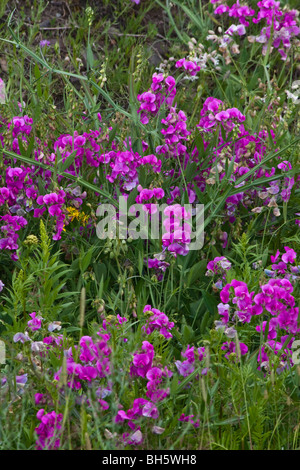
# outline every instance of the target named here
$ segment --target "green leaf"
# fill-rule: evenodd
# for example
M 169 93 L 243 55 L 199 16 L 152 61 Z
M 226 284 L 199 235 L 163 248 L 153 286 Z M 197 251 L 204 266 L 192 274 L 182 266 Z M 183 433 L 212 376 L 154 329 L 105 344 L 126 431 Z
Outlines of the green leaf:
M 201 334 L 204 334 L 208 325 L 209 319 L 210 321 L 211 316 L 209 311 L 206 311 L 202 318 L 201 324 L 200 326 L 200 330 Z
M 94 247 L 91 247 L 88 251 L 79 262 L 82 273 L 86 271 L 86 270 L 89 266 L 91 262 L 92 256 L 94 251 Z
M 134 188 L 130 193 L 127 200 L 127 208 L 129 208 L 133 205 L 138 194 L 137 188 Z
M 88 43 L 87 48 L 87 62 L 90 68 L 93 68 L 94 62 L 94 58 L 92 50 L 90 43 Z
M 203 290 L 201 290 L 202 296 L 203 294 L 204 303 L 209 312 L 213 315 L 217 312 L 217 306 L 219 302 L 218 301 L 216 298 L 207 292 Z
M 105 278 L 107 274 L 107 269 L 105 264 L 104 263 L 94 262 L 93 264 L 93 268 L 96 278 L 97 282 L 101 283 L 101 280 Z
M 147 175 L 145 167 L 143 165 L 139 167 L 138 172 L 138 178 L 139 182 L 143 188 L 147 187 Z
M 187 286 L 189 287 L 194 284 L 196 280 L 197 280 L 205 273 L 207 264 L 207 262 L 205 259 L 196 263 L 191 269 L 188 275 L 187 282 Z
M 37 90 L 37 94 L 40 99 L 42 96 L 41 79 L 41 75 L 38 64 L 36 63 L 35 62 L 34 70 L 34 74 L 36 78 L 36 82 L 35 80 Z
M 195 142 L 196 147 L 199 153 L 199 156 L 200 158 L 204 156 L 206 152 L 205 149 L 204 145 L 204 141 L 203 138 L 198 129 L 197 129 L 196 133 Z
M 182 335 L 186 345 L 192 343 L 195 335 L 194 331 L 192 327 L 186 324 L 183 324 L 182 329 Z
M 176 395 L 177 390 L 178 388 L 179 380 L 177 374 L 174 374 L 170 385 L 170 395 L 172 396 Z
M 115 124 L 115 125 L 112 129 L 109 134 L 109 137 L 108 148 L 111 148 L 111 145 L 116 135 L 116 133 L 119 127 L 119 124 Z

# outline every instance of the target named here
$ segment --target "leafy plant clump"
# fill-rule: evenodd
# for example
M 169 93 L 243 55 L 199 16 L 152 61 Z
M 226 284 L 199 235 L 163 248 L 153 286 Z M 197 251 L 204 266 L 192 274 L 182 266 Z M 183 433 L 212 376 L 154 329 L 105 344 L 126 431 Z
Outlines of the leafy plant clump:
M 203 1 L 121 0 L 52 6 L 51 2 L 23 2 L 18 12 L 5 1 L 0 8 L 0 146 L 0 449 L 100 450 L 295 450 L 300 448 L 300 318 L 299 314 L 300 136 L 300 22 L 296 2 L 220 0 Z

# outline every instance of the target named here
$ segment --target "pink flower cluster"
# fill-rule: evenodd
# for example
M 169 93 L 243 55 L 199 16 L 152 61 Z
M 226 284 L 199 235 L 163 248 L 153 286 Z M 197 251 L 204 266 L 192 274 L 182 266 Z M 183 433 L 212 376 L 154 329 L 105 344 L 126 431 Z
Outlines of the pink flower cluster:
M 183 58 L 176 62 L 175 66 L 176 68 L 180 68 L 183 67 L 191 76 L 195 76 L 200 69 L 202 68 L 193 61 L 185 59 L 187 58 Z
M 187 118 L 184 112 L 180 110 L 177 112 L 175 107 L 171 107 L 169 113 L 166 118 L 161 120 L 161 123 L 168 127 L 161 130 L 161 132 L 165 137 L 165 142 L 163 145 L 156 147 L 156 152 L 165 156 L 166 157 L 178 157 L 186 154 L 187 147 L 181 141 L 188 141 L 188 136 L 192 133 L 186 129 L 186 124 Z
M 163 225 L 164 229 L 162 237 L 162 243 L 164 247 L 176 257 L 178 255 L 186 255 L 189 250 L 188 246 L 191 241 L 191 235 L 192 227 L 188 222 L 191 218 L 191 214 L 183 207 L 179 204 L 175 204 L 169 206 L 164 209 L 164 216 Z
M 148 314 L 148 315 L 152 314 L 147 320 L 146 325 L 142 326 L 142 330 L 146 332 L 147 335 L 150 335 L 154 330 L 158 330 L 161 335 L 168 339 L 172 338 L 172 335 L 170 331 L 174 326 L 174 322 L 170 322 L 166 314 L 155 308 L 152 308 L 151 305 L 146 305 L 143 312 Z
M 166 255 L 163 253 L 160 254 L 153 257 L 155 258 L 149 258 L 144 261 L 148 263 L 147 264 L 149 269 L 155 269 L 155 274 L 157 278 L 158 281 L 161 281 L 163 278 L 163 274 L 170 265 L 168 262 L 164 261 Z
M 141 104 L 137 112 L 140 113 L 140 119 L 143 124 L 148 124 L 149 120 L 149 117 L 156 115 L 163 104 L 164 104 L 168 107 L 172 106 L 173 101 L 176 94 L 175 80 L 173 77 L 169 76 L 165 78 L 162 73 L 154 73 L 152 77 L 152 83 L 149 91 L 145 92 L 141 94 L 137 95 L 137 99 Z
M 281 194 L 280 192 L 281 197 L 284 202 L 288 202 L 290 198 L 291 194 L 291 191 L 295 183 L 295 181 L 294 177 L 285 177 L 282 182 L 281 187 Z M 292 165 L 289 161 L 284 161 L 277 165 L 277 168 L 283 171 L 283 172 L 287 171 L 292 170 Z
M 249 26 L 249 17 L 253 17 L 252 22 L 257 24 L 264 20 L 267 26 L 263 27 L 258 35 L 248 37 L 250 42 L 257 42 L 263 44 L 262 54 L 266 55 L 269 45 L 270 38 L 272 40 L 271 49 L 276 48 L 281 56 L 282 60 L 286 60 L 288 51 L 291 46 L 291 41 L 294 37 L 298 36 L 300 32 L 300 28 L 297 24 L 297 20 L 299 13 L 297 10 L 290 10 L 282 9 L 280 5 L 280 1 L 270 0 L 262 0 L 257 3 L 258 11 L 255 18 L 255 10 L 246 5 L 240 5 L 239 0 L 230 7 L 223 3 L 215 8 L 214 13 L 221 15 L 226 13 L 231 17 L 236 17 L 239 21 L 240 25 L 231 25 L 235 28 L 244 27 L 243 35 L 245 32 L 245 27 Z M 211 0 L 211 3 L 219 3 L 219 0 Z
M 252 316 L 263 314 L 264 308 L 272 315 L 277 317 L 272 321 L 282 328 L 293 332 L 298 331 L 296 317 L 298 314 L 298 309 L 294 308 L 295 302 L 294 297 L 289 293 L 293 291 L 291 283 L 285 279 L 271 279 L 268 284 L 261 286 L 261 293 L 254 296 L 255 292 L 249 293 L 247 284 L 241 281 L 234 280 L 223 288 L 220 294 L 220 297 L 223 303 L 218 305 L 219 314 L 221 315 L 223 324 L 227 324 L 230 319 L 230 307 L 228 302 L 232 295 L 230 290 L 233 286 L 234 296 L 231 301 L 236 306 L 233 317 L 244 323 L 250 323 Z M 278 301 L 281 299 L 283 302 Z
M 125 412 L 124 410 L 119 410 L 115 419 L 115 423 L 122 423 L 126 421 L 129 427 L 134 431 L 140 433 L 140 438 L 137 443 L 135 438 L 134 440 L 129 442 L 127 433 L 123 434 L 123 438 L 127 443 L 136 445 L 142 443 L 142 435 L 140 431 L 140 427 L 135 421 L 142 417 L 156 419 L 159 417 L 159 412 L 155 403 L 159 402 L 166 398 L 170 392 L 169 388 L 160 388 L 161 383 L 166 379 L 172 377 L 172 372 L 167 367 L 163 368 L 153 365 L 154 355 L 154 349 L 152 344 L 145 340 L 142 345 L 142 353 L 135 352 L 133 356 L 133 363 L 130 368 L 130 375 L 134 377 L 137 376 L 142 377 L 147 379 L 147 390 L 146 395 L 148 399 L 140 398 L 135 399 L 133 403 L 133 407 Z
M 121 191 L 130 191 L 138 185 L 138 168 L 142 166 L 147 167 L 156 173 L 159 173 L 161 169 L 161 161 L 154 155 L 141 156 L 138 152 L 129 151 L 116 151 L 112 150 L 105 154 L 105 160 L 109 165 L 108 169 L 109 173 L 106 177 L 110 183 L 118 182 L 120 186 Z
M 250 135 L 242 123 L 245 118 L 236 108 L 226 109 L 223 102 L 210 96 L 205 102 L 202 109 L 200 122 L 198 126 L 203 137 L 204 149 L 209 145 L 210 135 L 215 131 L 221 122 L 226 135 L 220 131 L 218 137 L 217 148 L 213 149 L 213 153 L 210 166 L 200 173 L 195 182 L 203 192 L 207 184 L 216 184 L 216 172 L 218 172 L 220 181 L 224 178 L 226 165 L 225 155 L 231 160 L 233 154 L 235 158 L 233 170 L 231 177 L 232 182 L 245 175 L 256 165 L 261 162 L 268 149 L 267 143 L 268 133 L 264 130 L 255 135 Z M 252 212 L 259 213 L 266 207 L 272 207 L 274 216 L 278 217 L 281 213 L 278 208 L 279 196 L 284 203 L 289 200 L 292 188 L 295 182 L 295 178 L 287 176 L 279 181 L 271 181 L 269 185 L 263 184 L 254 190 L 242 191 L 243 187 L 249 179 L 247 177 L 239 186 L 241 191 L 226 199 L 225 208 L 231 224 L 235 219 L 234 214 L 241 203 L 247 210 L 252 205 Z M 259 179 L 275 175 L 277 171 L 275 167 L 270 168 L 261 166 L 251 178 Z M 286 172 L 292 169 L 290 162 L 284 160 L 277 165 L 278 170 Z M 230 139 L 229 133 L 234 127 L 237 132 L 237 138 L 233 143 Z M 193 153 L 192 160 L 198 163 L 201 169 L 198 152 Z M 270 133 L 275 146 L 275 134 L 271 128 Z M 258 197 L 261 201 L 260 207 L 256 207 Z M 228 118 L 229 114 L 235 117 L 235 119 Z M 218 164 L 213 164 L 218 157 Z
M 22 116 L 15 116 L 12 120 L 8 125 L 8 129 L 11 130 L 12 136 L 14 139 L 13 143 L 16 147 L 15 148 L 19 150 L 19 146 L 17 137 L 20 136 L 21 138 L 23 134 L 29 136 L 31 132 L 32 128 L 33 119 L 26 115 Z
M 81 389 L 84 382 L 90 383 L 92 381 L 96 379 L 106 378 L 111 374 L 110 358 L 111 350 L 108 344 L 110 336 L 107 332 L 101 331 L 97 333 L 101 339 L 95 342 L 93 340 L 90 336 L 82 336 L 79 343 L 80 348 L 78 352 L 78 355 L 80 362 L 76 362 L 73 356 L 72 348 L 66 351 L 68 381 L 67 384 L 70 388 Z M 55 379 L 59 382 L 62 370 L 61 368 L 55 375 Z M 101 399 L 101 406 L 108 406 L 108 404 Z
M 219 275 L 224 279 L 226 278 L 226 271 L 227 271 L 232 267 L 231 263 L 226 257 L 222 256 L 223 257 L 217 257 L 215 258 L 207 264 L 207 269 L 206 276 L 210 276 Z
M 58 346 L 58 349 L 56 350 L 56 354 L 60 355 L 63 341 L 63 336 L 61 335 L 55 336 L 55 335 L 44 337 L 42 341 L 34 341 L 29 335 L 28 331 L 24 332 L 18 332 L 14 335 L 13 340 L 15 343 L 19 342 L 23 344 L 29 341 L 31 350 L 34 353 L 38 353 L 40 357 L 45 357 L 45 352 L 48 351 L 54 347 Z M 27 322 L 28 328 L 32 333 L 41 330 L 43 317 L 34 312 L 28 315 L 32 318 Z M 48 331 L 52 332 L 55 330 L 61 330 L 60 322 L 51 322 L 48 326 Z
M 67 187 L 45 195 L 39 195 L 39 188 L 33 181 L 34 170 L 23 166 L 13 168 L 9 166 L 6 169 L 6 177 L 5 186 L 0 188 L 0 205 L 5 205 L 9 212 L 3 220 L 11 223 L 1 228 L 4 235 L 0 242 L 0 248 L 14 251 L 18 249 L 17 241 L 18 237 L 17 231 L 28 222 L 23 216 L 28 212 L 33 211 L 33 217 L 42 217 L 46 210 L 50 216 L 56 218 L 56 228 L 52 239 L 59 240 L 66 220 L 66 204 L 79 208 L 87 194 L 78 187 L 74 189 Z M 155 172 L 159 172 L 161 167 L 161 161 L 154 155 L 141 156 L 132 150 L 123 152 L 111 150 L 110 152 L 101 154 L 103 142 L 109 139 L 108 133 L 102 133 L 101 127 L 99 131 L 92 131 L 79 135 L 76 130 L 73 135 L 61 135 L 54 144 L 54 150 L 58 155 L 58 159 L 65 163 L 70 156 L 75 153 L 65 171 L 75 176 L 78 175 L 84 165 L 98 167 L 101 163 L 105 164 L 104 172 L 108 180 L 113 184 L 118 177 L 121 190 L 130 191 L 138 184 L 138 174 L 137 169 L 142 165 L 150 168 Z M 12 130 L 14 138 L 12 147 L 15 152 L 20 153 L 17 138 L 21 136 L 25 145 L 32 129 L 30 125 L 33 121 L 27 116 L 14 118 L 8 125 Z M 55 161 L 55 153 L 49 154 L 48 146 L 41 147 L 37 138 L 39 150 L 35 150 L 35 159 L 53 166 Z M 45 190 L 51 184 L 51 172 L 40 168 L 36 171 L 45 180 Z M 154 194 L 159 198 L 163 197 L 163 190 L 157 190 Z M 13 253 L 12 258 L 17 260 L 17 255 Z M 116 145 L 112 141 L 112 148 L 116 149 Z M 62 181 L 62 176 L 58 175 L 58 181 Z M 17 217 L 11 214 L 17 213 Z
M 25 168 L 24 166 L 12 168 L 11 166 L 7 166 L 6 171 L 5 183 L 6 185 L 0 188 L 0 205 L 4 205 L 6 203 L 10 208 L 10 213 L 18 213 L 18 215 L 22 215 L 25 213 L 21 206 L 27 211 L 31 210 L 32 200 L 37 197 L 37 187 L 33 184 L 32 173 L 33 173 L 31 168 Z
M 192 424 L 194 428 L 199 428 L 200 424 L 200 422 L 199 418 L 195 420 L 194 417 L 195 419 L 194 415 L 185 415 L 185 413 L 182 413 L 179 418 L 178 420 L 181 422 L 186 422 Z
M 138 185 L 137 189 L 139 193 L 139 194 L 136 198 L 136 202 L 139 203 L 143 203 L 144 201 L 148 201 L 154 198 L 158 200 L 163 198 L 165 194 L 163 189 L 162 188 L 144 189 L 143 189 L 141 185 Z
M 274 365 L 273 358 L 271 358 L 271 351 L 278 358 L 279 362 L 277 369 L 276 368 L 277 373 L 281 373 L 284 370 L 293 365 L 292 356 L 292 345 L 295 339 L 293 336 L 287 343 L 285 347 L 284 346 L 290 335 L 285 335 L 280 338 L 280 341 L 270 339 L 260 348 L 258 356 L 258 361 L 259 365 L 258 370 L 262 370 L 269 371 L 270 365 Z M 272 337 L 272 327 L 270 327 L 269 330 L 268 338 Z M 258 325 L 255 329 L 260 333 L 261 329 Z M 265 331 L 266 325 L 265 321 L 263 327 L 263 332 Z
M 27 221 L 24 217 L 20 216 L 13 216 L 8 214 L 0 217 L 0 221 L 5 223 L 1 227 L 1 233 L 3 236 L 3 238 L 0 238 L 0 250 L 7 250 L 12 251 L 11 258 L 13 260 L 17 260 L 18 258 L 16 251 L 18 248 L 17 240 L 19 236 L 16 232 L 18 231 L 26 225 L 27 225 Z
M 144 188 L 140 185 L 139 186 L 138 184 L 137 189 L 139 193 L 135 200 L 136 202 L 137 203 L 142 204 L 145 202 L 147 203 L 142 206 L 144 211 L 150 213 L 148 214 L 153 214 L 157 212 L 156 200 L 157 201 L 162 200 L 165 195 L 165 191 L 161 188 L 154 188 L 150 189 Z
M 186 188 L 180 188 L 177 186 L 175 186 L 170 187 L 170 196 L 167 200 L 167 204 L 169 204 L 173 203 L 176 198 L 180 200 L 182 195 L 186 190 Z M 191 188 L 192 184 L 188 182 L 187 187 L 188 199 L 190 204 L 192 204 L 196 199 L 196 193 Z
M 1 228 L 4 235 L 0 240 L 0 249 L 14 251 L 18 249 L 17 240 L 19 236 L 16 232 L 23 228 L 28 223 L 24 216 L 28 213 L 33 212 L 33 217 L 40 217 L 44 214 L 47 206 L 49 215 L 56 218 L 56 231 L 52 238 L 55 240 L 60 240 L 65 218 L 64 207 L 67 196 L 69 203 L 78 207 L 81 203 L 86 194 L 79 191 L 80 199 L 78 196 L 78 188 L 72 189 L 67 188 L 66 192 L 61 189 L 53 193 L 38 196 L 39 189 L 33 180 L 34 171 L 31 167 L 27 167 L 22 166 L 13 168 L 9 166 L 6 168 L 5 185 L 0 188 L 0 206 L 5 206 L 9 213 L 0 219 L 9 223 Z M 49 185 L 46 174 L 42 175 L 45 179 L 45 190 Z M 16 253 L 12 253 L 12 259 L 17 259 Z M 15 216 L 11 214 L 18 214 Z
M 56 232 L 52 239 L 57 240 L 61 239 L 61 233 L 63 229 L 64 225 L 65 215 L 63 212 L 62 208 L 65 203 L 65 198 L 66 194 L 64 190 L 60 189 L 55 193 L 46 194 L 45 196 L 38 196 L 36 202 L 44 207 L 40 208 L 36 208 L 34 212 L 34 217 L 41 217 L 46 209 L 45 205 L 47 206 L 49 215 L 56 218 Z
M 255 41 L 263 44 L 262 54 L 265 55 L 267 51 L 269 41 L 272 35 L 272 47 L 276 48 L 281 56 L 282 60 L 286 60 L 288 51 L 291 46 L 291 42 L 292 38 L 298 36 L 300 32 L 300 28 L 297 25 L 297 18 L 300 13 L 296 10 L 292 10 L 285 12 L 279 9 L 280 7 L 280 3 L 273 0 L 264 0 L 257 3 L 260 9 L 258 14 L 257 19 L 253 19 L 253 22 L 257 23 L 261 21 L 261 19 L 265 19 L 268 26 L 267 27 L 263 27 L 259 35 L 254 36 Z M 272 32 L 272 26 L 274 28 L 273 35 Z
M 237 346 L 235 342 L 231 341 L 232 342 L 225 342 L 221 347 L 222 350 L 226 352 L 225 356 L 228 360 L 230 355 L 230 354 L 234 353 L 237 354 Z M 248 351 L 248 347 L 247 345 L 243 343 L 239 343 L 239 348 L 241 356 L 246 355 Z
M 74 135 L 65 134 L 60 136 L 54 143 L 54 150 L 57 154 L 57 150 L 61 154 L 62 162 L 65 162 L 68 157 L 74 152 L 75 154 L 74 162 L 70 164 L 66 171 L 74 176 L 79 175 L 80 168 L 81 168 L 85 162 L 88 166 L 97 168 L 102 163 L 107 163 L 105 156 L 100 154 L 103 150 L 103 143 L 108 141 L 109 137 L 108 133 L 102 133 L 101 128 L 98 130 L 90 131 L 89 133 L 85 132 L 81 135 L 75 130 Z
M 274 256 L 271 256 L 272 266 L 272 270 L 266 268 L 265 272 L 268 276 L 274 278 L 284 274 L 284 278 L 289 280 L 291 283 L 296 282 L 299 278 L 298 274 L 300 273 L 300 266 L 293 266 L 295 262 L 297 257 L 297 253 L 292 249 L 289 246 L 284 247 L 285 253 L 281 254 L 278 249 Z M 281 259 L 278 258 L 281 256 Z
M 196 359 L 201 362 L 206 356 L 205 347 L 199 347 L 196 351 L 194 346 L 190 346 L 188 345 L 186 350 L 181 353 L 181 356 L 186 360 L 182 361 L 178 360 L 174 362 L 180 375 L 186 377 L 193 373 L 195 369 L 196 365 Z M 201 375 L 206 375 L 208 370 L 206 367 L 201 370 Z
M 5 185 L 0 188 L 0 206 L 4 206 L 3 209 L 7 209 L 8 213 L 0 219 L 8 224 L 1 226 L 1 231 L 4 235 L 0 240 L 0 249 L 12 251 L 11 258 L 14 260 L 18 259 L 17 255 L 15 252 L 18 248 L 17 240 L 20 236 L 16 233 L 28 223 L 24 216 L 32 210 L 34 201 L 36 199 L 38 192 L 37 186 L 33 182 L 33 170 L 30 168 L 25 168 L 24 166 L 12 168 L 11 166 L 7 166 L 5 176 Z
M 297 322 L 299 313 L 299 308 L 295 306 L 295 299 L 292 293 L 294 289 L 289 280 L 285 279 L 272 279 L 265 285 L 261 286 L 261 292 L 254 297 L 254 301 L 258 308 L 262 310 L 265 309 L 273 318 L 270 319 L 270 325 L 291 333 L 295 334 L 300 332 Z
M 135 424 L 132 422 L 136 419 L 141 416 L 154 419 L 158 419 L 159 413 L 157 407 L 152 403 L 145 399 L 141 398 L 136 398 L 133 403 L 133 407 L 126 412 L 123 410 L 118 411 L 117 415 L 115 419 L 116 423 L 123 422 L 128 419 L 128 424 L 131 428 L 135 429 Z
M 38 437 L 36 443 L 36 450 L 55 450 L 59 448 L 60 444 L 60 432 L 62 427 L 60 423 L 62 422 L 63 416 L 61 413 L 58 414 L 54 411 L 47 413 L 46 414 L 44 409 L 40 409 L 37 413 L 37 417 L 41 422 L 35 430 Z
M 249 26 L 249 21 L 246 19 L 255 15 L 255 10 L 244 4 L 242 5 L 241 6 L 239 0 L 236 1 L 238 2 L 234 3 L 230 8 L 227 4 L 222 4 L 216 7 L 214 11 L 214 14 L 219 15 L 221 15 L 225 13 L 228 13 L 229 17 L 237 18 L 242 25 Z M 211 3 L 219 3 L 219 0 L 211 0 Z
M 222 303 L 218 305 L 218 309 L 219 313 L 222 317 L 222 324 L 228 324 L 230 317 L 230 307 L 228 303 L 230 298 L 232 294 L 229 289 L 233 288 L 234 292 L 234 297 L 232 298 L 232 302 L 237 308 L 234 312 L 234 317 L 243 323 L 249 323 L 253 315 L 261 314 L 263 310 L 262 308 L 253 305 L 253 301 L 254 291 L 250 294 L 248 290 L 247 284 L 241 281 L 234 280 L 230 283 L 226 284 L 220 293 L 220 296 Z
M 299 308 L 295 306 L 296 302 L 295 298 L 293 294 L 294 289 L 289 279 L 276 277 L 272 279 L 267 283 L 260 286 L 260 291 L 255 296 L 255 292 L 249 293 L 247 284 L 241 281 L 234 280 L 222 289 L 220 296 L 222 302 L 218 306 L 218 310 L 221 317 L 221 322 L 218 322 L 217 329 L 222 325 L 226 327 L 228 331 L 234 328 L 228 328 L 229 324 L 238 321 L 249 324 L 253 317 L 263 315 L 266 320 L 263 320 L 262 325 L 257 325 L 255 330 L 267 334 L 268 342 L 267 340 L 268 347 L 276 353 L 281 349 L 288 335 L 282 335 L 282 331 L 288 334 L 298 335 L 300 331 L 298 324 Z M 273 263 L 272 267 L 278 276 L 281 274 L 286 275 L 286 271 L 288 263 L 294 264 L 296 259 L 296 252 L 289 247 L 285 247 L 285 253 L 281 256 L 281 260 L 276 264 L 280 254 L 278 249 L 276 255 L 270 258 Z M 264 345 L 258 360 L 263 363 L 268 352 Z M 290 346 L 286 346 L 285 356 L 291 357 Z M 228 353 L 235 351 L 227 344 L 225 349 Z M 233 287 L 234 294 L 230 293 Z M 297 272 L 300 271 L 297 267 Z
M 297 253 L 291 248 L 287 246 L 285 248 L 284 246 L 285 252 L 281 257 L 282 261 L 285 264 L 282 266 L 285 270 L 287 266 L 287 263 L 294 263 L 297 257 Z M 275 256 L 271 256 L 271 260 L 274 264 L 275 263 L 280 255 L 280 251 L 278 249 Z M 278 265 L 273 264 L 272 267 L 272 268 L 276 270 L 278 269 Z
M 268 134 L 265 130 L 254 136 L 249 135 L 242 124 L 246 117 L 236 108 L 229 108 L 220 100 L 209 96 L 204 103 L 198 128 L 203 136 L 209 139 L 219 127 L 218 149 L 213 149 L 210 165 L 201 171 L 201 157 L 196 147 L 188 154 L 186 146 L 190 133 L 186 126 L 187 117 L 183 111 L 178 111 L 172 104 L 176 91 L 173 77 L 164 78 L 162 74 L 153 74 L 151 92 L 155 97 L 155 103 L 160 105 L 165 101 L 170 110 L 162 121 L 163 127 L 161 131 L 164 138 L 163 144 L 156 147 L 156 153 L 166 158 L 172 157 L 179 161 L 163 172 L 164 177 L 179 177 L 186 168 L 188 163 L 196 162 L 198 169 L 197 173 L 185 188 L 171 186 L 169 198 L 162 188 L 143 188 L 139 184 L 139 169 L 142 165 L 150 175 L 161 172 L 162 161 L 155 155 L 141 155 L 133 150 L 129 139 L 120 150 L 115 140 L 111 144 L 111 150 L 101 153 L 109 138 L 108 132 L 101 130 L 86 132 L 81 135 L 77 132 L 61 135 L 54 144 L 55 153 L 51 153 L 46 144 L 36 141 L 35 159 L 53 166 L 56 157 L 64 164 L 70 156 L 69 165 L 65 171 L 73 175 L 79 175 L 88 166 L 95 169 L 101 165 L 101 170 L 110 183 L 119 185 L 121 193 L 126 194 L 138 185 L 139 194 L 135 201 L 145 203 L 144 208 L 149 212 L 155 211 L 154 200 L 162 200 L 166 195 L 168 203 L 182 199 L 183 192 L 187 190 L 190 204 L 196 201 L 195 184 L 203 192 L 207 184 L 213 184 L 215 171 L 219 171 L 219 181 L 225 176 L 225 159 L 221 156 L 228 151 L 230 160 L 235 154 L 234 170 L 231 177 L 232 181 L 245 174 L 262 159 L 267 149 L 265 142 L 268 138 Z M 40 217 L 47 213 L 55 219 L 54 240 L 60 240 L 64 224 L 68 224 L 66 205 L 79 208 L 87 194 L 79 186 L 74 189 L 70 184 L 44 195 L 39 195 L 39 189 L 33 178 L 35 170 L 31 167 L 7 167 L 5 183 L 0 189 L 0 203 L 8 212 L 12 227 L 0 241 L 0 249 L 5 249 L 15 252 L 18 248 L 16 231 L 20 229 L 13 221 L 14 214 L 21 218 L 32 211 L 34 217 Z M 261 191 L 241 191 L 226 200 L 226 212 L 230 222 L 234 222 L 234 214 L 240 204 L 247 208 L 257 199 L 257 194 L 262 196 L 262 206 L 274 205 L 278 197 L 288 202 L 294 182 L 294 178 L 286 177 L 281 182 L 271 182 L 268 188 L 262 185 Z M 163 248 L 175 255 L 187 255 L 190 241 L 191 228 L 187 223 L 183 229 L 179 228 L 180 210 L 178 203 L 176 213 L 171 223 L 166 222 L 166 232 L 163 238 Z M 31 132 L 30 117 L 12 119 L 10 125 L 14 135 L 22 135 L 25 145 Z M 261 167 L 252 177 L 258 178 L 273 176 L 276 170 Z M 46 192 L 51 182 L 51 172 L 40 168 L 36 171 L 44 179 Z M 238 138 L 234 143 L 228 140 L 228 134 L 233 128 L 238 128 Z M 166 268 L 166 264 L 151 260 L 149 266 L 162 271 Z M 285 172 L 292 168 L 290 163 L 285 161 L 278 164 L 278 169 Z M 101 187 L 98 175 L 92 181 Z M 143 153 L 147 150 L 148 145 L 142 141 Z M 17 220 L 24 225 L 28 222 L 25 218 Z M 276 207 L 273 214 L 280 215 L 280 211 Z M 210 144 L 204 140 L 204 149 Z M 158 108 L 153 109 L 153 115 L 157 114 Z M 59 182 L 63 182 L 63 177 L 58 175 Z M 255 207 L 254 212 L 263 210 Z M 13 253 L 13 259 L 17 259 L 17 255 Z M 218 166 L 214 164 L 218 157 Z M 14 144 L 18 145 L 17 137 Z M 223 128 L 221 132 L 220 123 Z
M 229 132 L 237 125 L 245 121 L 245 116 L 236 108 L 232 108 L 224 109 L 224 103 L 220 100 L 212 97 L 208 97 L 205 101 L 202 109 L 200 113 L 201 117 L 200 121 L 197 127 L 204 131 L 208 131 L 215 130 L 218 125 L 222 123 L 226 131 Z
M 151 369 L 154 356 L 154 349 L 152 344 L 147 341 L 143 341 L 142 348 L 143 353 L 135 353 L 133 357 L 133 363 L 130 368 L 130 375 L 137 376 L 146 377 L 147 372 Z

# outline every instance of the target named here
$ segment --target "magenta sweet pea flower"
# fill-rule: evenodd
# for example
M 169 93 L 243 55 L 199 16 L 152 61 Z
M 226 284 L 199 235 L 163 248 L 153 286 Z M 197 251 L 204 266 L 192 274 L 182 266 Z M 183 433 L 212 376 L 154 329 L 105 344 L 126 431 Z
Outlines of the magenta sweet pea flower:
M 37 413 L 37 419 L 41 421 L 39 425 L 35 430 L 38 437 L 36 442 L 36 446 L 37 450 L 54 450 L 59 448 L 60 444 L 60 438 L 61 422 L 64 416 L 60 413 L 58 414 L 54 411 L 46 414 L 44 409 L 40 409 Z
M 38 317 L 36 312 L 34 312 L 28 315 L 33 319 L 27 322 L 29 328 L 33 331 L 39 330 L 41 327 L 41 322 L 43 319 L 42 317 L 38 315 Z
M 282 256 L 282 261 L 285 263 L 294 263 L 297 256 L 297 253 L 292 249 L 287 246 L 284 247 L 284 248 L 286 252 Z
M 236 353 L 237 351 L 235 342 L 229 342 L 231 343 L 225 342 L 221 347 L 222 350 L 226 351 L 225 357 L 228 359 L 230 354 L 232 353 Z M 240 342 L 239 344 L 241 356 L 246 355 L 248 351 L 248 348 L 246 344 Z

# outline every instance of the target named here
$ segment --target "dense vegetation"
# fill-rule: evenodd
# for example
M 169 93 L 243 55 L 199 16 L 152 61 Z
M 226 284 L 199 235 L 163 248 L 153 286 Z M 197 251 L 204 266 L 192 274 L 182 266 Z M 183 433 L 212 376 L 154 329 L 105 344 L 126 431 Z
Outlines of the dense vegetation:
M 0 143 L 0 433 L 0 449 L 225 449 L 244 450 L 300 448 L 300 319 L 299 315 L 300 191 L 300 24 L 296 1 L 166 0 L 70 1 L 24 1 L 14 10 L 11 2 L 2 1 L 0 8 Z M 137 203 L 150 224 L 157 214 L 163 232 L 157 237 L 137 235 L 133 229 L 138 207 L 128 212 L 128 230 L 124 228 L 121 195 L 129 208 Z M 105 236 L 100 224 L 103 206 L 110 203 L 116 230 L 115 237 Z M 202 246 L 193 249 L 198 209 L 204 210 Z

